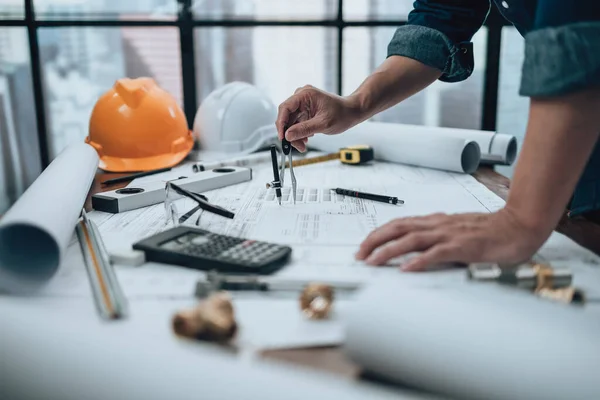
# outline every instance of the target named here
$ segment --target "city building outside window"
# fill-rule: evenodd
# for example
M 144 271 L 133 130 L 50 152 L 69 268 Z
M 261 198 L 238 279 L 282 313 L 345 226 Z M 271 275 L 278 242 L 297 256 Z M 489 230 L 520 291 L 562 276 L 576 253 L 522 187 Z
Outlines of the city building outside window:
M 18 149 L 18 156 L 1 157 L 0 168 L 1 212 L 30 184 L 45 166 L 70 143 L 82 140 L 87 135 L 90 114 L 97 98 L 122 77 L 149 76 L 175 97 L 187 114 L 196 109 L 212 90 L 231 81 L 245 81 L 256 85 L 278 104 L 292 94 L 297 87 L 310 84 L 328 91 L 349 95 L 385 58 L 387 45 L 397 27 L 405 21 L 412 7 L 412 0 L 35 0 L 1 0 L 0 7 L 0 112 L 4 120 L 0 126 L 0 153 L 4 155 L 11 149 Z M 424 91 L 372 118 L 379 121 L 476 129 L 495 129 L 522 138 L 525 128 L 527 99 L 517 96 L 523 49 L 522 39 L 512 27 L 484 26 L 474 37 L 475 70 L 470 78 L 460 83 L 436 82 Z M 501 52 L 496 99 L 485 102 L 486 79 L 493 78 L 494 66 L 485 65 L 491 51 Z M 487 43 L 492 29 L 501 30 L 502 42 Z M 485 112 L 488 121 L 498 121 L 484 128 Z M 499 170 L 510 176 L 512 168 Z M 495 106 L 486 110 L 485 103 Z

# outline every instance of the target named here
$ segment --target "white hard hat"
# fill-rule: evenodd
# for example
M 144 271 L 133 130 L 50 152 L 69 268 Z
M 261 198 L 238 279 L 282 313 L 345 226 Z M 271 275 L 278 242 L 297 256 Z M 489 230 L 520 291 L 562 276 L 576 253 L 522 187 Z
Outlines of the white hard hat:
M 275 125 L 277 114 L 277 108 L 268 96 L 252 84 L 237 81 L 226 84 L 210 93 L 200 106 L 196 114 L 193 127 L 194 135 L 199 142 L 201 150 L 216 151 L 230 153 L 251 153 L 268 146 L 279 142 Z

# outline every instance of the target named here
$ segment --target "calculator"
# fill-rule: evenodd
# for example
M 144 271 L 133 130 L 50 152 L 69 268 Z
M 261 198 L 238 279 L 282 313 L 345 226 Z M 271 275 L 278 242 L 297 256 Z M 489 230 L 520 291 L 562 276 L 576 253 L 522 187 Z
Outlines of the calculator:
M 270 274 L 282 268 L 290 258 L 292 250 L 289 246 L 213 233 L 196 227 L 181 225 L 144 239 L 134 244 L 132 249 L 144 251 L 146 257 L 146 261 L 177 265 L 205 271 L 215 270 L 222 273 L 251 274 L 265 275 Z

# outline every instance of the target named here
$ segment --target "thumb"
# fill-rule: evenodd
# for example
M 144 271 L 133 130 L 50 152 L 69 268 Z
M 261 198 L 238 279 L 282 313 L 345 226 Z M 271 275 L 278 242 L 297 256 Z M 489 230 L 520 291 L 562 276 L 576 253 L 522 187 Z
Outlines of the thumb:
M 325 128 L 326 124 L 324 120 L 320 118 L 312 118 L 312 119 L 305 121 L 300 122 L 291 126 L 286 132 L 285 136 L 288 141 L 294 141 L 313 136 L 314 134 L 322 132 Z

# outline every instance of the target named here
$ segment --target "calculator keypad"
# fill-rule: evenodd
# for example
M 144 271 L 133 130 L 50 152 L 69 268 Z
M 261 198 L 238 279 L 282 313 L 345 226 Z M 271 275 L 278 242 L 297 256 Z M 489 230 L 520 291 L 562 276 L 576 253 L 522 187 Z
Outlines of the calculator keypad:
M 247 240 L 214 234 L 209 234 L 195 239 L 189 242 L 181 251 L 191 256 L 206 257 L 216 259 L 220 259 L 232 263 L 247 265 L 257 265 L 271 258 L 281 251 L 282 247 L 278 245 L 252 240 Z

